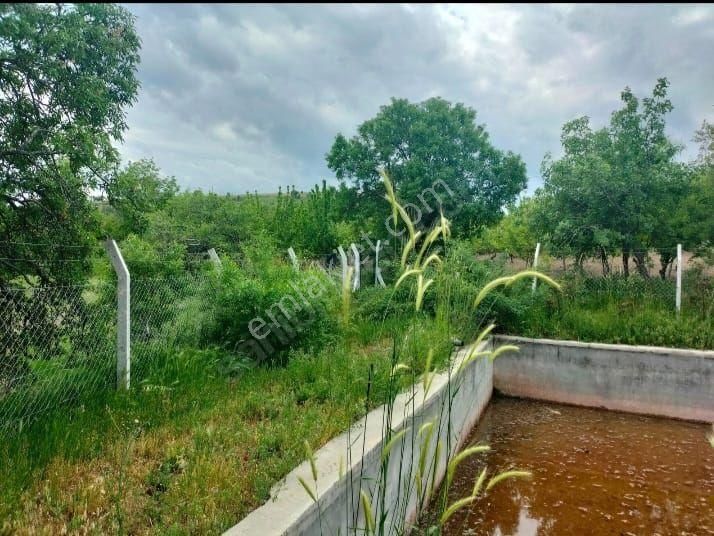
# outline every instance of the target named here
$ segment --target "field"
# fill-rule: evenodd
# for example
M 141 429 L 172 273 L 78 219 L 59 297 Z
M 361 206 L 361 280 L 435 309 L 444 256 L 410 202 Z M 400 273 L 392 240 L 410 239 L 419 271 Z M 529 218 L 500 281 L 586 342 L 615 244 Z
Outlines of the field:
M 538 268 L 556 276 L 564 274 L 575 269 L 577 265 L 572 257 L 556 258 L 546 253 L 539 257 Z M 711 277 L 714 276 L 714 265 L 705 262 L 693 252 L 682 251 L 682 269 L 686 271 L 700 265 L 702 266 L 704 275 Z M 598 259 L 588 258 L 583 261 L 581 266 L 584 273 L 592 277 L 602 277 L 606 275 L 603 269 L 603 263 Z M 660 255 L 655 251 L 648 251 L 648 264 L 649 270 L 653 277 L 658 277 L 657 271 L 660 266 Z M 607 258 L 611 271 L 611 275 L 622 275 L 622 256 L 610 255 Z M 507 260 L 508 268 L 514 271 L 523 270 L 530 267 L 530 263 L 520 258 L 512 258 Z M 500 254 L 478 254 L 475 258 L 481 261 L 495 260 Z M 666 278 L 672 281 L 675 277 L 676 264 L 674 263 L 667 269 Z

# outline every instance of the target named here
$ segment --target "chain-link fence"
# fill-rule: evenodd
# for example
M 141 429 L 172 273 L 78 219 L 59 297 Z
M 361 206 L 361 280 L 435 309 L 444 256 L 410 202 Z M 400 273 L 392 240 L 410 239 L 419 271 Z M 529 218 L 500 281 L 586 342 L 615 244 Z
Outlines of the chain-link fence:
M 529 254 L 520 256 L 503 252 L 476 255 L 478 259 L 493 261 L 510 274 L 533 267 L 535 262 L 537 270 L 548 274 L 563 284 L 565 299 L 585 299 L 599 301 L 601 305 L 610 304 L 621 312 L 633 314 L 655 307 L 671 310 L 675 313 L 682 309 L 704 316 L 711 316 L 711 305 L 714 301 L 714 264 L 705 256 L 684 250 L 678 255 L 677 244 L 664 248 L 645 250 L 632 249 L 624 259 L 621 252 L 604 250 L 599 254 L 579 257 L 562 253 L 573 248 L 555 247 L 548 244 L 535 245 Z M 399 240 L 392 242 L 384 240 L 379 255 L 380 272 L 385 281 L 392 282 L 399 276 Z M 362 286 L 375 286 L 375 240 L 355 244 L 360 252 L 360 271 L 353 276 L 359 278 Z M 342 263 L 336 250 L 319 258 L 321 266 L 338 273 Z M 351 245 L 343 248 L 348 266 L 355 265 Z M 681 294 L 677 302 L 677 282 L 680 258 L 681 262 L 680 284 Z
M 78 285 L 17 288 L 0 288 L 0 435 L 16 430 L 43 413 L 59 407 L 80 403 L 117 386 L 117 282 L 110 279 Z M 212 313 L 210 298 L 213 279 L 206 270 L 197 270 L 172 277 L 136 279 L 131 282 L 130 346 L 132 384 L 141 384 L 157 356 L 170 355 L 183 345 L 196 345 L 202 338 L 202 330 L 209 324 Z
M 205 271 L 166 278 L 154 278 L 132 281 L 131 322 L 131 342 L 132 382 L 141 382 L 157 357 L 165 357 L 185 346 L 195 346 L 204 340 L 204 334 L 213 317 L 213 309 L 210 305 L 214 280 Z
M 82 284 L 67 286 L 33 286 L 28 282 L 26 287 L 0 287 L 0 435 L 16 430 L 50 410 L 96 400 L 100 394 L 129 385 L 136 389 L 153 388 L 153 382 L 180 351 L 220 343 L 215 333 L 216 295 L 221 261 L 215 253 L 193 252 L 181 259 L 146 258 L 132 254 L 125 265 L 120 251 L 108 245 L 109 256 L 116 270 L 127 269 L 131 281 L 127 286 L 121 277 L 91 280 Z M 123 373 L 121 346 L 122 318 L 127 316 L 129 329 L 129 376 Z M 122 294 L 128 288 L 128 316 L 122 308 Z M 375 277 L 373 267 L 365 276 Z M 306 267 L 312 261 L 303 260 Z
M 17 428 L 51 409 L 79 403 L 117 386 L 117 280 L 92 280 L 78 285 L 0 288 L 0 434 Z M 194 347 L 207 339 L 206 330 L 212 327 L 216 278 L 211 271 L 212 264 L 202 257 L 187 263 L 183 271 L 171 269 L 172 276 L 148 277 L 144 266 L 132 276 L 130 296 L 131 383 L 139 387 L 148 378 L 157 359 L 169 359 L 182 347 Z M 658 252 L 640 253 L 638 262 L 644 262 L 644 272 L 632 262 L 629 278 L 623 275 L 621 256 L 581 259 L 562 257 L 545 245 L 539 250 L 537 269 L 557 278 L 564 288 L 563 294 L 543 293 L 544 298 L 578 305 L 578 311 L 592 311 L 593 323 L 601 314 L 603 324 L 613 318 L 641 316 L 644 321 L 654 308 L 676 315 L 677 264 L 676 247 L 671 254 L 673 258 L 663 269 Z M 681 314 L 704 319 L 712 319 L 714 302 L 714 266 L 684 250 L 682 255 L 681 294 Z M 399 260 L 390 244 L 379 252 L 381 273 L 389 286 L 398 272 Z M 374 251 L 363 246 L 360 255 L 362 287 L 375 286 Z M 501 254 L 483 257 L 499 259 L 508 273 L 532 266 L 534 256 L 528 261 Z M 340 260 L 333 254 L 319 260 L 339 278 Z M 553 308 L 567 322 L 568 309 L 556 304 Z
M 685 250 L 678 252 L 677 245 L 656 250 L 632 250 L 624 257 L 621 252 L 610 253 L 603 251 L 600 255 L 577 257 L 562 255 L 562 251 L 542 243 L 541 248 L 534 244 L 531 258 L 523 259 L 505 254 L 489 255 L 493 260 L 499 259 L 508 273 L 534 267 L 558 280 L 564 291 L 556 296 L 544 294 L 544 299 L 559 300 L 551 309 L 558 315 L 557 321 L 565 325 L 581 324 L 583 330 L 592 329 L 593 335 L 612 332 L 612 338 L 628 339 L 625 326 L 630 325 L 640 333 L 651 329 L 653 340 L 665 329 L 677 329 L 673 324 L 668 327 L 661 326 L 662 314 L 685 318 L 703 326 L 710 326 L 710 331 L 714 330 L 714 265 L 706 255 L 698 255 Z M 586 322 L 580 314 L 589 313 Z M 619 324 L 613 320 L 621 319 Z
M 355 279 L 359 279 L 359 288 L 388 285 L 393 283 L 398 278 L 400 269 L 400 251 L 396 247 L 404 247 L 400 240 L 380 239 L 375 239 L 365 236 L 362 240 L 342 246 L 347 266 L 353 268 L 353 284 Z M 339 253 L 337 249 L 331 252 L 323 254 L 310 261 L 323 268 L 334 275 L 336 280 L 341 282 L 342 272 L 342 261 Z M 355 260 L 353 244 L 357 250 L 359 257 L 359 270 L 355 270 Z
M 97 282 L 83 285 L 24 288 L 0 288 L 0 431 L 16 426 L 52 408 L 75 401 L 99 389 L 103 389 L 114 383 L 116 327 L 116 286 L 109 282 Z
M 633 250 L 625 258 L 621 253 L 603 252 L 597 255 L 576 257 L 562 254 L 558 249 L 546 244 L 539 247 L 534 243 L 532 253 L 525 258 L 505 253 L 483 254 L 480 258 L 500 262 L 509 273 L 531 268 L 535 265 L 536 269 L 564 282 L 572 287 L 576 285 L 585 291 L 614 299 L 629 300 L 658 300 L 676 310 L 677 283 L 679 258 L 676 245 L 656 250 Z M 707 282 L 714 280 L 714 265 L 703 256 L 684 250 L 681 254 L 681 307 L 698 304 L 702 291 L 706 292 Z
M 561 286 L 563 292 L 554 292 L 544 283 L 521 285 L 515 294 L 509 291 L 497 304 L 499 311 L 498 324 L 504 332 L 538 338 L 551 338 L 599 342 L 689 348 L 714 348 L 714 263 L 708 251 L 699 251 L 697 255 L 682 248 L 680 257 L 677 246 L 655 250 L 632 250 L 623 258 L 622 251 L 599 252 L 578 258 L 566 253 L 577 248 L 556 248 L 549 244 L 533 245 L 533 249 L 521 247 L 518 255 L 482 252 L 477 257 L 493 267 L 492 273 L 513 273 L 533 268 L 554 278 Z

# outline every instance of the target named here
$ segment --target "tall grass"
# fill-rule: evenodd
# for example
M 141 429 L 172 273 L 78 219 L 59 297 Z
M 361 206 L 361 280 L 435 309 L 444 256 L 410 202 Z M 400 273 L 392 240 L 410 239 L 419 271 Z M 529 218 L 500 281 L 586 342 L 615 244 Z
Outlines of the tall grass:
M 486 482 L 487 469 L 482 470 L 471 495 L 447 505 L 448 489 L 458 464 L 466 458 L 488 450 L 487 446 L 474 446 L 457 453 L 452 442 L 452 406 L 466 367 L 476 359 L 495 359 L 506 351 L 517 351 L 514 346 L 506 346 L 490 350 L 480 344 L 494 328 L 493 324 L 478 327 L 478 336 L 458 368 L 454 368 L 451 334 L 453 316 L 452 301 L 455 297 L 459 313 L 463 313 L 465 303 L 463 287 L 452 293 L 453 275 L 441 270 L 448 262 L 447 245 L 450 234 L 450 223 L 442 214 L 433 228 L 426 233 L 417 229 L 404 207 L 399 203 L 388 175 L 381 172 L 395 223 L 400 220 L 409 235 L 401 253 L 401 272 L 383 309 L 383 325 L 387 324 L 394 294 L 412 282 L 413 312 L 405 332 L 392 336 L 393 346 L 392 366 L 387 375 L 387 401 L 383 420 L 381 466 L 375 482 L 365 481 L 361 463 L 357 491 L 360 498 L 354 511 L 350 512 L 351 504 L 346 505 L 348 528 L 351 533 L 380 534 L 408 532 L 405 521 L 409 505 L 416 493 L 416 514 L 419 519 L 429 501 L 441 510 L 437 526 L 429 527 L 428 532 L 439 531 L 454 513 L 472 503 L 480 493 L 485 493 L 499 483 L 510 478 L 529 477 L 528 471 L 508 471 L 494 475 Z M 447 394 L 439 415 L 445 414 L 447 419 L 437 419 L 421 424 L 417 432 L 416 412 L 412 409 L 410 426 L 397 431 L 391 429 L 395 398 L 402 388 L 401 378 L 407 377 L 412 401 L 420 394 L 424 401 L 428 395 L 438 366 L 434 361 L 436 347 L 428 344 L 413 347 L 412 328 L 426 320 L 438 328 L 439 350 L 446 354 L 441 363 L 448 375 Z M 486 284 L 470 297 L 470 309 L 472 313 L 479 308 L 494 289 L 511 287 L 526 279 L 535 277 L 555 288 L 560 288 L 551 278 L 534 271 L 527 271 L 494 279 Z M 388 470 L 391 456 L 398 456 L 397 498 L 387 496 L 389 479 L 394 477 Z M 446 480 L 437 496 L 437 472 L 443 457 L 446 468 Z M 432 287 L 441 291 L 434 302 L 428 301 L 428 291 Z M 315 489 L 303 485 L 319 508 L 319 499 Z M 436 313 L 431 318 L 424 313 L 425 303 Z M 335 532 L 335 527 L 323 527 L 320 520 L 322 532 L 328 534 Z M 406 441 L 412 441 L 410 449 L 398 448 Z M 403 470 L 409 471 L 402 487 Z M 446 445 L 441 439 L 445 429 Z M 389 522 L 390 516 L 396 521 L 396 525 Z M 352 494 L 348 492 L 348 503 Z
M 89 530 L 113 534 L 121 528 L 130 533 L 216 533 L 228 528 L 267 499 L 271 487 L 305 456 L 304 439 L 317 448 L 409 384 L 408 374 L 392 375 L 392 334 L 411 333 L 405 351 L 416 353 L 423 344 L 438 347 L 439 332 L 427 318 L 395 319 L 381 327 L 353 315 L 348 333 L 317 350 L 293 350 L 283 365 L 245 367 L 237 376 L 224 373 L 224 363 L 238 358 L 222 349 L 185 350 L 155 356 L 143 382 L 135 385 L 130 393 L 108 393 L 72 411 L 59 410 L 0 443 L 0 533 L 14 533 L 26 526 L 44 534 Z M 445 345 L 434 353 L 434 365 L 441 366 L 449 354 Z
M 678 315 L 674 306 L 674 285 L 668 281 L 642 279 L 637 276 L 600 278 L 594 279 L 572 274 L 563 280 L 563 294 L 556 296 L 540 293 L 526 297 L 530 306 L 520 308 L 507 318 L 503 330 L 509 333 L 539 338 L 553 338 L 597 342 L 707 349 L 714 349 L 714 315 L 712 311 L 714 280 L 703 276 L 688 278 L 683 301 L 682 313 Z

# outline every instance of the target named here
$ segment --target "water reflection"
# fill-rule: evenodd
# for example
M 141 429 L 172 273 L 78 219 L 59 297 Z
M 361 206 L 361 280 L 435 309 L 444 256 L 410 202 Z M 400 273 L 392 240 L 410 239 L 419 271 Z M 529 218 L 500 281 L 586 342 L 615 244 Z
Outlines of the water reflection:
M 450 501 L 469 495 L 478 472 L 487 464 L 491 474 L 512 468 L 529 469 L 535 475 L 531 481 L 514 480 L 503 483 L 449 520 L 444 534 L 497 535 L 616 534 L 714 534 L 714 453 L 705 438 L 708 428 L 699 424 L 498 397 L 493 400 L 468 443 L 490 443 L 492 452 L 468 459 L 460 465 L 450 493 Z

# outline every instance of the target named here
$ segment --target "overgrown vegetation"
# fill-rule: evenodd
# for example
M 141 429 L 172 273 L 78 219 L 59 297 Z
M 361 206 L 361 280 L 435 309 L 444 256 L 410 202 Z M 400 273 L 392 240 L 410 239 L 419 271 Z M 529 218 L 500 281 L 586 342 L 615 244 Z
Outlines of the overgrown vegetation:
M 533 295 L 528 294 L 515 306 L 508 306 L 508 313 L 501 316 L 500 329 L 507 333 L 532 337 L 611 343 L 705 349 L 714 349 L 714 318 L 712 306 L 714 296 L 712 278 L 692 273 L 684 280 L 691 290 L 686 293 L 682 313 L 677 316 L 673 304 L 675 291 L 673 282 L 650 279 L 615 277 L 595 279 L 573 274 L 562 279 L 563 293 L 558 296 L 537 292 Z
M 563 157 L 544 160 L 544 187 L 531 198 L 514 202 L 525 186 L 526 169 L 520 157 L 493 146 L 471 107 L 437 98 L 416 104 L 397 98 L 361 125 L 352 140 L 338 134 L 326 160 L 341 182 L 300 193 L 293 187 L 270 195 L 184 192 L 149 159 L 121 164 L 112 143 L 126 130 L 125 114 L 138 92 L 139 40 L 130 14 L 119 5 L 11 5 L 0 7 L 0 164 L 0 409 L 11 408 L 12 423 L 0 422 L 0 532 L 54 532 L 203 533 L 223 530 L 265 499 L 270 487 L 302 458 L 304 440 L 317 447 L 356 419 L 448 361 L 454 338 L 469 342 L 493 321 L 496 331 L 531 336 L 714 349 L 714 285 L 708 266 L 714 264 L 714 129 L 706 121 L 695 136 L 702 149 L 695 162 L 678 162 L 679 146 L 665 134 L 668 82 L 662 79 L 641 103 L 627 88 L 607 127 L 593 129 L 584 117 L 563 126 Z M 132 273 L 133 390 L 122 395 L 113 391 L 116 286 L 101 240 L 116 238 Z M 536 240 L 570 268 L 563 271 L 563 293 L 557 294 L 523 280 L 494 289 L 474 309 L 473 300 L 488 282 L 515 272 L 500 256 L 530 264 Z M 336 263 L 335 248 L 357 242 L 369 266 L 377 239 L 391 240 L 381 253 L 382 272 L 391 288 L 371 287 L 371 274 L 363 272 L 363 289 L 354 294 L 321 268 Z M 671 272 L 675 244 L 681 242 L 703 264 L 686 272 L 682 315 L 675 315 Z M 603 278 L 588 277 L 585 265 L 593 258 L 602 265 Z M 214 247 L 223 262 L 221 271 L 211 267 L 204 257 Z M 385 188 L 376 168 L 381 165 L 396 179 L 392 189 Z M 393 378 L 397 354 L 412 373 Z M 286 260 L 288 246 L 299 254 L 299 273 Z M 653 252 L 660 258 L 659 279 L 650 276 Z M 391 216 L 381 197 L 386 193 L 393 202 Z M 610 261 L 615 254 L 622 259 L 622 271 Z M 424 362 L 424 348 L 432 349 L 431 362 Z M 452 224 L 457 238 L 445 241 Z
M 369 410 L 386 401 L 393 337 L 400 337 L 407 325 L 404 318 L 381 325 L 355 317 L 348 331 L 330 334 L 330 344 L 310 351 L 292 350 L 282 366 L 235 366 L 236 355 L 219 350 L 185 350 L 155 355 L 152 368 L 130 393 L 99 396 L 73 411 L 59 410 L 3 442 L 0 452 L 0 514 L 5 532 L 22 531 L 23 527 L 54 533 L 69 530 L 140 533 L 217 532 L 227 528 L 265 500 L 271 485 L 296 465 L 304 455 L 303 438 L 315 446 L 324 443 Z M 435 348 L 434 364 L 443 363 L 451 349 L 444 326 L 418 319 L 410 324 L 412 353 L 425 346 Z

